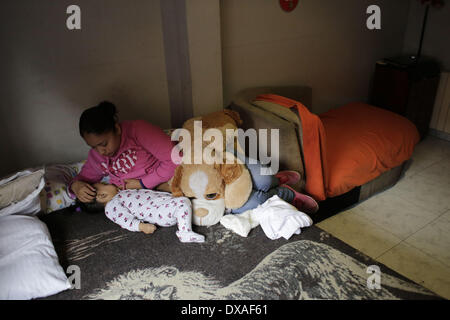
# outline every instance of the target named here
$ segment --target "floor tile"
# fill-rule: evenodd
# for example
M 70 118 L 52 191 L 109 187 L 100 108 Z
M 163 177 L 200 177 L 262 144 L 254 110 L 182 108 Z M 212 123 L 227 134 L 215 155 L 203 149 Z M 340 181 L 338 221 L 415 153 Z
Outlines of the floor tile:
M 450 209 L 447 214 L 444 214 L 405 240 L 406 243 L 424 252 L 443 263 L 450 268 Z
M 450 206 L 450 188 L 445 187 L 439 182 L 432 181 L 428 178 L 417 174 L 413 176 L 402 178 L 397 184 L 388 190 L 389 194 L 393 196 L 397 196 L 416 205 L 425 209 L 441 213 L 445 212 Z
M 316 225 L 351 246 L 361 251 L 368 256 L 374 258 L 380 255 L 401 242 L 401 239 L 390 233 L 390 232 L 379 226 L 374 224 L 360 215 L 360 209 L 355 207 L 323 221 Z
M 441 296 L 447 299 L 450 299 L 450 269 L 439 261 L 434 259 L 433 258 L 405 242 L 401 243 L 377 258 L 379 262 L 432 291 Z
M 363 202 L 358 206 L 359 210 L 359 214 L 368 220 L 382 227 L 401 239 L 405 239 L 413 234 L 437 218 L 441 213 L 437 211 L 422 208 L 413 203 L 409 200 L 404 199 L 388 192 L 384 192 Z
M 428 181 L 432 182 L 444 188 L 450 189 L 450 159 L 444 159 L 437 162 L 423 170 L 417 173 L 417 175 L 424 178 Z
M 413 154 L 413 155 L 409 162 L 409 166 L 405 173 L 405 176 L 408 177 L 412 176 L 432 165 L 439 161 L 443 159 L 442 157 L 436 157 L 430 156 L 426 154 Z
M 416 146 L 415 151 L 421 152 L 425 152 L 431 155 L 450 157 L 450 141 L 449 141 L 435 137 L 436 136 L 429 135 L 424 139 Z
M 416 146 L 412 156 L 410 166 L 404 175 L 411 176 L 432 165 L 439 161 L 450 157 L 450 142 L 431 136 L 428 136 Z
M 430 136 L 419 143 L 415 149 L 410 167 L 406 172 L 404 177 L 393 187 L 361 203 L 349 210 L 340 213 L 318 224 L 321 228 L 369 256 L 447 299 L 450 299 L 450 142 Z

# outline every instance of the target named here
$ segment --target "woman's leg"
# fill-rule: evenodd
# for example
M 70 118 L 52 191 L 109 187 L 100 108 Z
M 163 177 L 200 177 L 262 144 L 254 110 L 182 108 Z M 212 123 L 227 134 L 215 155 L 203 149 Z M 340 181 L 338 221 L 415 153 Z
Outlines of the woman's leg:
M 248 200 L 243 206 L 237 209 L 233 209 L 230 213 L 237 214 L 242 213 L 248 210 L 255 209 L 258 205 L 262 204 L 270 198 L 275 195 L 288 202 L 288 203 L 292 203 L 294 196 L 293 192 L 287 188 L 281 187 L 276 187 L 266 191 L 256 190 L 252 190 Z
M 260 191 L 268 192 L 270 189 L 274 188 L 280 184 L 278 178 L 273 175 L 268 175 L 262 174 L 264 166 L 257 160 L 251 159 L 239 153 L 238 152 L 237 157 L 243 162 L 244 162 L 251 175 L 253 184 L 253 189 Z
M 312 214 L 318 211 L 319 207 L 318 203 L 311 197 L 299 192 L 295 190 L 291 187 L 287 185 L 282 185 L 278 188 L 283 189 L 283 193 L 288 194 L 289 192 L 289 197 L 290 201 L 287 200 L 281 197 L 279 197 L 283 199 L 294 205 L 298 210 L 308 214 Z
M 233 214 L 238 214 L 255 208 L 266 201 L 270 198 L 275 195 L 289 203 L 295 206 L 298 210 L 308 214 L 312 214 L 316 212 L 319 208 L 318 204 L 313 198 L 301 193 L 296 191 L 287 185 L 283 185 L 275 188 L 270 189 L 268 192 L 252 190 L 249 198 L 245 204 L 241 207 L 237 209 L 234 209 L 230 212 Z

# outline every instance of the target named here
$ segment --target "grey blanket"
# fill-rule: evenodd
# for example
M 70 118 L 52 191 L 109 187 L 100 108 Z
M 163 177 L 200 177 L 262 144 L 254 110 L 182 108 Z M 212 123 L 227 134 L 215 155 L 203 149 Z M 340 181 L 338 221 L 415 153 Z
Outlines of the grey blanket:
M 80 278 L 71 280 L 79 287 L 62 292 L 46 299 L 164 299 L 177 300 L 237 299 L 241 300 L 274 299 L 440 299 L 436 295 L 368 257 L 315 226 L 303 229 L 300 235 L 295 235 L 288 239 L 269 240 L 260 227 L 254 228 L 246 238 L 240 236 L 218 224 L 211 227 L 194 227 L 194 231 L 205 235 L 206 243 L 181 243 L 175 235 L 176 227 L 159 228 L 151 235 L 126 231 L 110 221 L 102 214 L 89 214 L 68 208 L 41 218 L 48 226 L 57 252 L 64 270 L 79 270 Z

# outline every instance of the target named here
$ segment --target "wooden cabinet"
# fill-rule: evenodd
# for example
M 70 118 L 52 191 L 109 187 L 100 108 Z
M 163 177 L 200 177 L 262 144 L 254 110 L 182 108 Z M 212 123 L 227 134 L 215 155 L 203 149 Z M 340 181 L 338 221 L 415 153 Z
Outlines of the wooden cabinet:
M 429 60 L 416 61 L 398 58 L 380 60 L 376 63 L 374 79 L 370 100 L 370 104 L 386 109 L 404 116 L 413 122 L 416 126 L 422 138 L 426 135 L 428 131 L 439 81 L 440 70 L 436 62 Z

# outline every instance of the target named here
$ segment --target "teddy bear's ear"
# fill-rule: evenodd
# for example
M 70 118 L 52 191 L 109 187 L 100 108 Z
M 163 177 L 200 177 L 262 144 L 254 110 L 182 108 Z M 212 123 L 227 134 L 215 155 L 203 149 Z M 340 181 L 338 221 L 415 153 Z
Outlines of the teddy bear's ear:
M 237 126 L 241 125 L 243 121 L 242 120 L 238 112 L 234 111 L 230 109 L 224 109 L 223 112 L 227 115 L 231 117 L 236 123 Z
M 182 128 L 189 130 L 191 132 L 193 132 L 194 126 L 194 122 L 197 121 L 201 121 L 202 119 L 202 117 L 194 117 L 187 120 L 183 123 Z
M 175 170 L 174 177 L 173 175 L 172 180 L 170 184 L 172 195 L 175 197 L 179 197 L 184 196 L 184 194 L 181 189 L 180 185 L 183 172 L 183 168 L 182 165 L 179 165 Z
M 230 184 L 236 180 L 242 175 L 243 169 L 241 164 L 237 163 L 232 163 L 234 164 L 216 164 L 214 165 L 217 170 L 218 170 L 224 181 L 226 185 Z
M 238 164 L 230 165 L 225 164 L 223 169 L 228 177 L 232 182 L 225 185 L 224 195 L 225 207 L 231 209 L 236 209 L 241 207 L 245 204 L 249 197 L 251 193 L 253 184 L 251 178 L 249 171 L 242 164 Z M 241 172 L 239 176 L 237 172 Z

